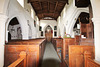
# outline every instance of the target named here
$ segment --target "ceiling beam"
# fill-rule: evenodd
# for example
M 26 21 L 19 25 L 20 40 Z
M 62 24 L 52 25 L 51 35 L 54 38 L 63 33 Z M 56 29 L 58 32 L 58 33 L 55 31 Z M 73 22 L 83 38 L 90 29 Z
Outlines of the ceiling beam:
M 48 13 L 48 12 L 43 12 L 41 11 L 42 12 L 37 12 L 37 14 L 41 14 Z M 55 14 L 59 14 L 61 12 L 55 12 L 55 13 Z M 49 12 L 50 13 L 54 13 L 54 12 Z
M 37 1 L 41 2 L 45 1 L 54 2 L 59 1 L 63 1 L 68 3 L 68 0 L 28 0 L 28 2 L 32 2 Z
M 54 16 L 58 5 L 58 1 L 57 0 L 55 7 L 54 13 L 53 16 Z
M 42 11 L 43 11 L 42 4 L 43 3 L 39 2 L 41 10 Z M 43 17 L 44 17 L 43 13 L 42 16 Z
M 48 0 L 48 12 L 49 14 L 50 6 L 50 2 Z
M 41 2 L 39 2 L 41 10 L 42 11 L 43 10 Z

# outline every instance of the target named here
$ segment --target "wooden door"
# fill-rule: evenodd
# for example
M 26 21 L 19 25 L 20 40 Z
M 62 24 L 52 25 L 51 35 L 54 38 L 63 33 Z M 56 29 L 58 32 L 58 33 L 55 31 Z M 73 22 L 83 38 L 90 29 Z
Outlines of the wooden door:
M 51 42 L 53 32 L 52 28 L 48 25 L 45 31 L 45 37 L 48 42 Z
M 52 36 L 52 32 L 50 31 L 51 32 L 47 32 L 45 33 L 46 39 L 48 42 L 51 42 Z

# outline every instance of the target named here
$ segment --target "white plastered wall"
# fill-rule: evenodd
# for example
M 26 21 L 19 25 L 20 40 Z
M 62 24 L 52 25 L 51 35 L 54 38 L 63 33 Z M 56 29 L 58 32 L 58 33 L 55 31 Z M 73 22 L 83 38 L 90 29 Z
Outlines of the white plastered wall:
M 0 0 L 0 14 L 6 14 L 7 9 L 9 0 Z
M 29 12 L 30 16 L 31 14 L 31 4 L 26 2 L 28 2 L 28 0 L 24 0 L 24 9 Z

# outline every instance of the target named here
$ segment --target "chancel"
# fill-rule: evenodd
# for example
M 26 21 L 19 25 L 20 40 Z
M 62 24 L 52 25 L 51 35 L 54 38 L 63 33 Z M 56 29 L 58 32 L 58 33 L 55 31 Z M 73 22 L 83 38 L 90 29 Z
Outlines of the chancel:
M 0 67 L 100 67 L 100 19 L 100 0 L 0 0 Z

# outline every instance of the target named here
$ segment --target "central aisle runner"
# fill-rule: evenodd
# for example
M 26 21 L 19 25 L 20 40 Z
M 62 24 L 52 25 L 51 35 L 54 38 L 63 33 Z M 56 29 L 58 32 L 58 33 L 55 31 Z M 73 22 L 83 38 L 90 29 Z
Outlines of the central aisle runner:
M 54 48 L 52 42 L 51 44 L 50 42 L 46 44 L 45 50 L 43 58 L 42 67 L 60 67 L 60 62 L 61 62 L 57 54 L 57 53 Z

